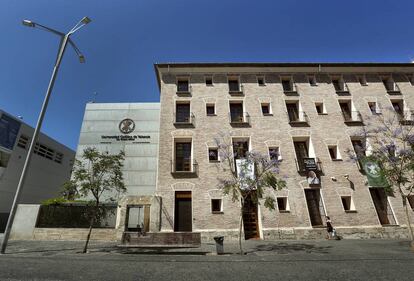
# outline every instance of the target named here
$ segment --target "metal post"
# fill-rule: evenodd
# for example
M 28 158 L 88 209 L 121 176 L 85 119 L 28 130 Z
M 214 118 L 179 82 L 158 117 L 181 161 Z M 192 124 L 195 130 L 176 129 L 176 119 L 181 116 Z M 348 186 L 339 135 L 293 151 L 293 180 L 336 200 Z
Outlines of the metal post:
M 63 36 L 57 58 L 52 74 L 45 97 L 41 110 L 34 133 L 32 137 L 30 145 L 23 168 L 19 181 L 14 199 L 8 220 L 5 231 L 3 240 L 1 245 L 1 249 L 0 253 L 5 254 L 6 249 L 12 226 L 17 209 L 18 204 L 19 200 L 28 170 L 29 165 L 31 160 L 35 145 L 37 141 L 39 132 L 40 132 L 43 120 L 48 104 L 49 100 L 55 81 L 60 65 L 61 61 L 67 45 L 69 38 L 70 34 L 68 34 Z

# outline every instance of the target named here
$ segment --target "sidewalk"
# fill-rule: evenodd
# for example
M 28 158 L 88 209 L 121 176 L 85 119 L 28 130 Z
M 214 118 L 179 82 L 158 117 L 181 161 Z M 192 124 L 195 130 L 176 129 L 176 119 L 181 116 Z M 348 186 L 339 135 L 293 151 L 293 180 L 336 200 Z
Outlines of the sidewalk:
M 267 240 L 250 240 L 248 241 L 243 241 L 243 246 L 244 256 L 251 256 L 264 257 L 277 256 L 297 258 L 340 258 L 344 256 L 357 258 L 361 256 L 368 258 L 375 258 L 379 256 L 384 256 L 401 255 L 414 258 L 414 254 L 409 249 L 409 242 L 400 240 L 342 240 L 340 241 L 332 240 L 271 241 Z M 134 248 L 121 248 L 117 247 L 118 243 L 110 242 L 97 242 L 91 241 L 89 245 L 89 254 L 95 256 L 111 256 L 144 255 L 211 256 L 216 256 L 216 247 L 214 242 L 208 243 L 204 243 L 198 248 L 176 248 L 156 249 Z M 84 241 L 9 241 L 7 252 L 8 254 L 22 256 L 66 256 L 79 255 L 83 249 Z M 236 256 L 240 257 L 239 246 L 237 242 L 228 242 L 224 241 L 224 256 Z

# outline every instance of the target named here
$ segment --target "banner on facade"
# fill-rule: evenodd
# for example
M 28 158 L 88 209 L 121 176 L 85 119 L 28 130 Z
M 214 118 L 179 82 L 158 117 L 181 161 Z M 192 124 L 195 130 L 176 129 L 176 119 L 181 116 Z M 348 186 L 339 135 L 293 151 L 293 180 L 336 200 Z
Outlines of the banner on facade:
M 254 180 L 254 164 L 252 163 L 248 163 L 247 159 L 236 159 L 236 162 L 237 176 L 242 179 L 241 182 L 241 189 L 246 189 L 248 188 L 247 183 L 249 180 Z
M 362 159 L 361 158 L 361 163 L 362 167 L 366 174 L 368 181 L 368 185 L 372 187 L 388 187 L 389 185 L 383 174 L 379 165 L 376 161 L 371 159 L 367 157 L 366 157 Z

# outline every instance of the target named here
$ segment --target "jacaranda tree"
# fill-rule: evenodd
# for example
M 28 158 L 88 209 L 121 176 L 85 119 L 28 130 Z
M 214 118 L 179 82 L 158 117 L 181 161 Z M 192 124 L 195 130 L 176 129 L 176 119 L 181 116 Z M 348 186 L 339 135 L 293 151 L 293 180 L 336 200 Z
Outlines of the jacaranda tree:
M 397 192 L 401 198 L 405 212 L 408 229 L 411 240 L 411 247 L 414 251 L 414 237 L 410 219 L 407 201 L 413 195 L 414 181 L 414 120 L 410 120 L 414 116 L 408 115 L 403 112 L 397 112 L 392 108 L 388 108 L 381 114 L 376 115 L 369 118 L 364 126 L 360 136 L 364 140 L 363 147 L 358 147 L 351 157 L 363 164 L 368 162 L 373 164 L 367 167 L 367 174 L 372 173 L 376 174 L 378 179 L 384 178 L 385 182 L 382 187 L 389 193 L 393 193 Z
M 279 178 L 279 162 L 276 157 L 272 157 L 256 152 L 245 152 L 241 156 L 239 152 L 234 151 L 230 135 L 222 134 L 215 139 L 218 150 L 221 165 L 224 171 L 218 179 L 219 181 L 218 187 L 226 195 L 231 196 L 232 202 L 240 202 L 239 239 L 240 254 L 243 254 L 242 243 L 243 211 L 247 197 L 255 204 L 262 204 L 267 208 L 271 210 L 275 210 L 275 197 L 271 191 L 279 190 L 287 186 L 285 181 Z

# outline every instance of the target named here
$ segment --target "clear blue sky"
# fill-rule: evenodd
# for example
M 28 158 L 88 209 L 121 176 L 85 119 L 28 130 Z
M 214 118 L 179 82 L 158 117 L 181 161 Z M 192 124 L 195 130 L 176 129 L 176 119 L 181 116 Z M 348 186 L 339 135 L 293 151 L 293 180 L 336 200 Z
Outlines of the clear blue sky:
M 50 33 L 25 27 L 20 24 L 22 19 L 29 19 L 62 31 L 68 31 L 82 16 L 89 16 L 93 21 L 72 37 L 86 56 L 87 64 L 79 64 L 73 51 L 69 48 L 65 55 L 43 126 L 43 132 L 72 148 L 76 148 L 85 105 L 98 91 L 97 102 L 149 102 L 160 101 L 153 68 L 154 62 L 370 62 L 407 62 L 414 58 L 414 1 L 356 0 L 340 1 L 326 0 L 299 1 L 251 0 L 244 1 L 212 0 L 207 1 L 189 0 L 132 0 L 128 1 L 88 0 L 28 0 L 24 1 L 1 0 L 0 9 L 0 108 L 14 115 L 21 115 L 28 124 L 34 127 L 53 67 L 59 39 Z

